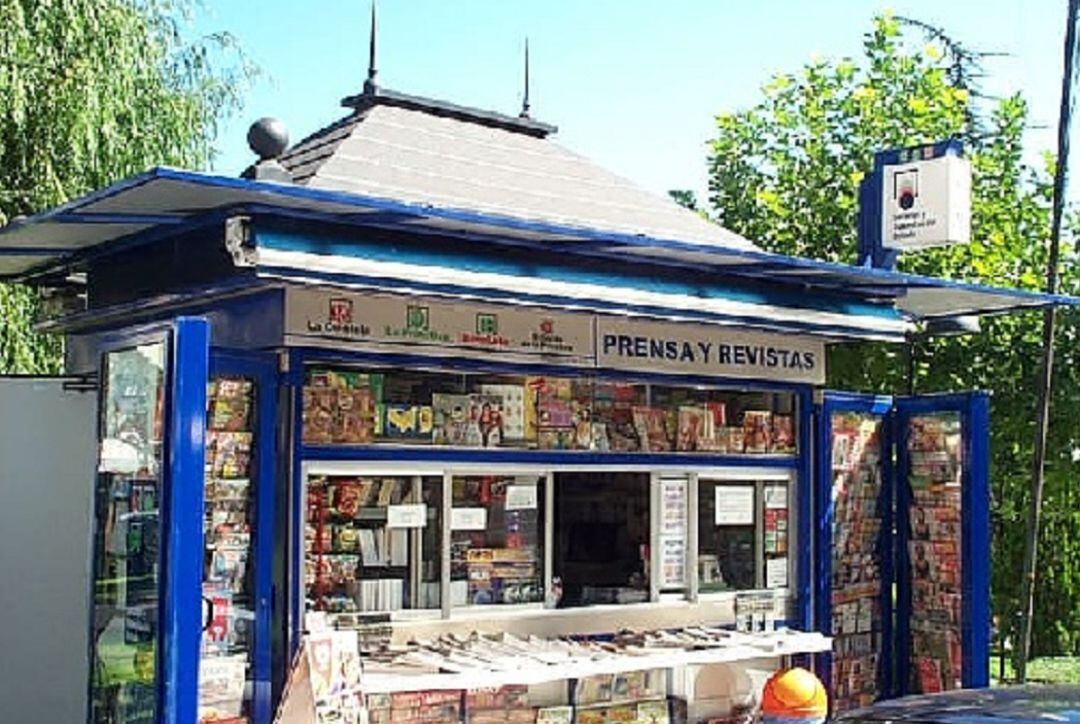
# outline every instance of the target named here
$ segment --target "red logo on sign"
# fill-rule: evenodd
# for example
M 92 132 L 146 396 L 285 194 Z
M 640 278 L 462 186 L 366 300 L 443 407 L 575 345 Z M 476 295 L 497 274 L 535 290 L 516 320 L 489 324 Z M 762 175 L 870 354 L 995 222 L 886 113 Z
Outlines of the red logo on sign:
M 541 332 L 548 335 L 552 334 L 554 329 L 554 324 L 553 320 L 549 319 L 544 319 L 540 325 Z
M 351 324 L 353 320 L 353 301 L 345 298 L 333 298 L 329 300 L 329 322 L 339 324 Z

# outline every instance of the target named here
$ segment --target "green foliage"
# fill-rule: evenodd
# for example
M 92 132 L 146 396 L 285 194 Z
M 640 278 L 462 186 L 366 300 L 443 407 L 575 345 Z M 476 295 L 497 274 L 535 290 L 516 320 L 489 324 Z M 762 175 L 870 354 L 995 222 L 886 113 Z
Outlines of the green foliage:
M 189 42 L 184 38 L 182 21 L 191 7 L 183 0 L 0 0 L 0 173 L 0 225 L 16 215 L 35 213 L 158 164 L 199 169 L 210 161 L 218 119 L 238 106 L 238 90 L 251 72 L 226 34 Z M 58 367 L 59 342 L 33 333 L 30 324 L 38 299 L 26 288 L 0 285 L 0 372 L 50 372 Z
M 1052 158 L 1045 168 L 1030 168 L 1023 160 L 1023 136 L 1028 110 L 1020 94 L 981 106 L 970 82 L 972 55 L 941 32 L 883 14 L 866 36 L 861 59 L 810 62 L 798 73 L 778 75 L 763 87 L 763 100 L 747 110 L 719 115 L 710 156 L 710 206 L 718 222 L 772 251 L 850 263 L 856 261 L 858 185 L 876 150 L 955 137 L 962 139 L 973 162 L 973 241 L 969 245 L 908 254 L 900 261 L 904 271 L 1038 290 L 1042 284 L 1050 222 Z M 1041 349 L 1041 314 L 1030 313 L 984 319 L 983 332 L 967 338 L 925 340 L 918 345 L 916 375 L 918 392 L 975 389 L 992 389 L 993 608 L 1007 634 L 1015 632 L 1026 505 L 1030 480 L 1035 410 L 1034 382 Z M 1080 319 L 1074 311 L 1060 313 L 1045 500 L 1046 522 L 1042 538 L 1034 649 L 1038 653 L 1080 653 L 1080 515 L 1069 477 L 1080 446 L 1075 420 L 1080 417 Z M 877 344 L 836 345 L 829 356 L 829 384 L 834 388 L 906 393 L 904 350 Z M 1066 253 L 1062 263 L 1062 292 L 1080 291 L 1075 253 Z
M 693 211 L 698 211 L 698 201 L 695 192 L 691 190 L 679 189 L 669 191 L 669 196 L 678 204 L 683 207 Z

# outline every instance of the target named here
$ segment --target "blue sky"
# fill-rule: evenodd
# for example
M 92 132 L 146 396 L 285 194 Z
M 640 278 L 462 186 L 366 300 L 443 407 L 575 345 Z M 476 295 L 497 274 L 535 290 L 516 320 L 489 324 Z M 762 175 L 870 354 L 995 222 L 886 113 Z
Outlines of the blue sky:
M 558 141 L 655 192 L 684 187 L 704 193 L 706 148 L 716 112 L 744 108 L 760 98 L 759 87 L 775 72 L 796 69 L 813 56 L 856 56 L 873 15 L 885 9 L 942 26 L 972 48 L 1008 53 L 1008 57 L 987 60 L 987 90 L 1000 95 L 1022 90 L 1032 106 L 1032 123 L 1044 127 L 1028 133 L 1027 148 L 1032 156 L 1055 145 L 1066 0 L 911 0 L 886 3 L 863 0 L 653 0 L 380 0 L 379 5 L 379 81 L 384 87 L 514 114 L 521 104 L 523 38 L 530 37 L 533 117 L 559 126 Z M 369 0 L 206 0 L 196 19 L 196 32 L 228 30 L 264 73 L 249 92 L 244 110 L 221 129 L 216 171 L 236 175 L 253 158 L 244 141 L 247 125 L 256 118 L 268 114 L 284 120 L 294 141 L 342 116 L 339 98 L 359 91 L 366 73 Z

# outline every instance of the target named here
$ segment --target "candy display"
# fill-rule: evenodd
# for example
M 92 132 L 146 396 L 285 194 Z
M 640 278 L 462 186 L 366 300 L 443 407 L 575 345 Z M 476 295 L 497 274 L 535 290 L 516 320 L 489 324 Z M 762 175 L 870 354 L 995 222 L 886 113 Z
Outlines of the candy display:
M 309 368 L 303 392 L 303 441 L 312 445 L 391 443 L 495 448 L 506 447 L 605 452 L 692 452 L 721 454 L 794 455 L 797 451 L 791 399 L 782 394 L 741 393 L 693 388 L 665 388 L 655 395 L 643 384 L 604 382 L 592 379 L 537 376 L 516 378 L 400 372 L 376 373 L 330 368 Z
M 910 645 L 911 649 L 911 690 L 920 694 L 960 688 L 961 684 L 961 507 L 962 440 L 959 416 L 952 412 L 911 417 L 908 431 L 909 479 L 910 493 L 908 558 L 911 587 Z
M 537 477 L 489 476 L 456 476 L 453 481 L 453 505 L 456 515 L 451 524 L 451 600 L 453 605 L 508 604 L 542 601 L 543 597 L 539 483 Z
M 882 478 L 881 474 L 882 418 L 873 414 L 839 413 L 832 416 L 831 460 L 833 509 L 831 583 L 832 632 L 834 639 L 832 666 L 833 707 L 836 712 L 873 703 L 880 694 L 879 657 L 882 643 L 881 599 L 882 573 L 880 554 Z
M 251 482 L 253 469 L 253 381 L 242 377 L 216 377 L 208 384 L 204 524 L 205 552 L 203 598 L 208 604 L 209 618 L 203 632 L 200 668 L 199 721 L 227 721 L 248 722 L 245 689 L 250 665 L 249 654 L 252 643 L 253 600 L 248 566 L 251 550 L 253 519 Z

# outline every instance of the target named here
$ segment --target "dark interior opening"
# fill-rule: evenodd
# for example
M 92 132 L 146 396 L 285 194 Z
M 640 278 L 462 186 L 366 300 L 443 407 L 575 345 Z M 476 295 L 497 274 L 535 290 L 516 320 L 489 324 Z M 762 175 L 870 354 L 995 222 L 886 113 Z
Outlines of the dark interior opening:
M 649 478 L 647 473 L 575 473 L 555 474 L 554 519 L 554 575 L 561 580 L 563 593 L 559 607 L 569 607 L 608 603 L 628 603 L 648 600 Z

